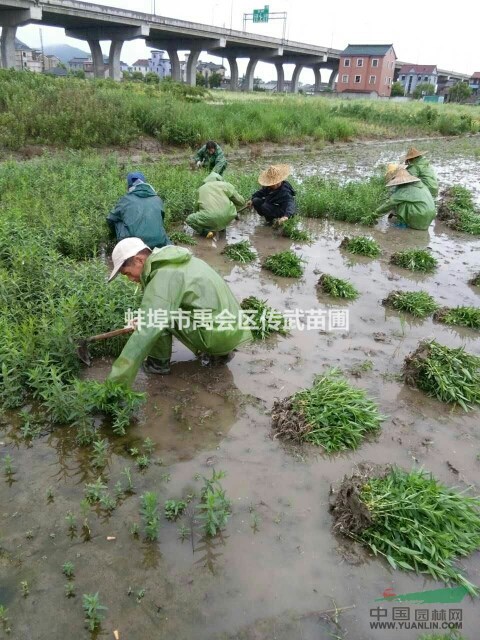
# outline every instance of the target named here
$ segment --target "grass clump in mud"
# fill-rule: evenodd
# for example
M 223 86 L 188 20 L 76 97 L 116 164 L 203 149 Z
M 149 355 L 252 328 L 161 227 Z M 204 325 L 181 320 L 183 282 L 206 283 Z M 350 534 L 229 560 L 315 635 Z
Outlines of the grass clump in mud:
M 434 315 L 434 320 L 446 325 L 455 326 L 462 326 L 477 330 L 480 330 L 480 308 L 463 306 L 453 308 L 443 307 L 437 310 Z
M 317 284 L 317 285 L 322 291 L 330 296 L 352 300 L 356 299 L 359 295 L 358 291 L 354 286 L 354 285 L 347 281 L 327 274 L 322 274 Z
M 352 386 L 334 369 L 316 378 L 311 388 L 302 390 L 287 399 L 275 401 L 272 411 L 272 426 L 275 436 L 299 442 L 309 442 L 321 447 L 328 453 L 358 448 L 367 435 L 378 433 L 384 417 L 380 414 L 376 403 L 369 398 L 364 390 Z
M 242 263 L 249 263 L 255 260 L 257 256 L 251 245 L 248 240 L 244 240 L 237 243 L 229 244 L 220 252 L 230 260 Z
M 284 277 L 299 278 L 303 273 L 302 259 L 296 255 L 293 251 L 289 250 L 275 254 L 274 254 L 266 258 L 262 266 L 276 275 Z
M 480 404 L 480 357 L 469 354 L 462 348 L 450 348 L 440 344 L 434 340 L 420 342 L 417 349 L 405 359 L 403 373 L 405 382 L 446 403 L 459 404 L 466 412 L 472 405 Z
M 85 613 L 86 619 L 85 621 L 88 627 L 91 632 L 95 631 L 100 626 L 103 619 L 103 612 L 107 611 L 107 607 L 100 604 L 99 593 L 97 592 L 94 594 L 83 594 L 83 608 Z
M 334 519 L 334 531 L 344 534 L 366 545 L 374 554 L 383 556 L 393 568 L 431 575 L 435 580 L 462 585 L 472 596 L 478 593 L 477 587 L 469 582 L 454 565 L 457 559 L 475 552 L 480 546 L 480 498 L 467 496 L 443 485 L 430 474 L 422 470 L 406 471 L 396 467 L 376 468 L 370 465 L 360 464 L 358 472 L 349 478 L 345 477 L 334 497 L 330 509 Z
M 307 231 L 299 227 L 298 219 L 295 217 L 290 217 L 281 227 L 281 231 L 283 236 L 289 238 L 295 242 L 312 242 L 312 235 Z
M 197 240 L 189 234 L 180 230 L 170 231 L 169 234 L 170 239 L 175 245 L 182 244 L 193 246 L 197 244 Z
M 377 242 L 373 238 L 366 236 L 358 236 L 350 238 L 345 236 L 340 245 L 340 248 L 344 249 L 352 254 L 361 255 L 373 258 L 377 257 L 381 255 L 381 249 Z
M 241 309 L 247 312 L 250 327 L 254 340 L 261 341 L 265 341 L 271 334 L 277 333 L 284 336 L 288 334 L 288 330 L 286 318 L 278 311 L 269 306 L 266 300 L 260 300 L 253 296 L 251 296 L 242 300 L 241 305 Z
M 430 273 L 434 271 L 438 265 L 437 259 L 427 250 L 414 248 L 398 252 L 393 254 L 390 259 L 390 263 L 397 266 L 416 272 Z
M 443 192 L 441 201 L 438 210 L 438 219 L 443 221 L 452 228 L 473 235 L 480 235 L 480 213 L 475 207 L 472 192 L 468 189 L 459 185 L 446 188 Z
M 405 292 L 397 290 L 391 292 L 382 302 L 383 305 L 390 307 L 398 311 L 406 312 L 418 318 L 424 318 L 432 314 L 438 309 L 438 305 L 432 296 L 425 291 Z

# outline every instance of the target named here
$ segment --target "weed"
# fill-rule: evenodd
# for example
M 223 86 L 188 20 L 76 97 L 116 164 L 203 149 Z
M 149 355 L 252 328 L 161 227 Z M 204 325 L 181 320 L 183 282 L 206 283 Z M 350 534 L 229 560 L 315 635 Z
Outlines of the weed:
M 99 627 L 104 616 L 103 612 L 107 611 L 107 607 L 100 604 L 98 591 L 94 594 L 83 594 L 83 609 L 85 613 L 86 619 L 85 621 L 90 631 L 94 631 Z
M 248 318 L 251 331 L 255 340 L 264 340 L 274 333 L 278 333 L 284 336 L 288 334 L 287 322 L 284 316 L 273 308 L 268 306 L 266 300 L 260 300 L 253 295 L 241 301 L 241 309 L 245 311 Z
M 4 626 L 7 622 L 8 624 L 8 618 L 7 613 L 8 615 L 8 609 L 2 604 L 0 604 L 0 623 L 1 621 Z
M 435 320 L 443 324 L 450 325 L 467 327 L 476 330 L 480 330 L 480 308 L 472 307 L 467 307 L 459 307 L 453 308 L 443 307 L 437 310 L 433 316 Z
M 276 275 L 282 277 L 299 278 L 303 273 L 302 259 L 296 255 L 293 251 L 289 250 L 275 254 L 274 254 L 266 258 L 262 266 Z
M 396 310 L 409 313 L 418 318 L 423 318 L 428 316 L 438 309 L 438 305 L 435 301 L 433 297 L 426 292 L 422 291 L 412 292 L 404 292 L 397 290 L 392 292 L 381 302 L 386 306 L 391 307 Z
M 260 528 L 261 521 L 257 513 L 254 511 L 252 514 L 252 520 L 250 525 L 254 533 L 255 533 L 259 532 Z
M 361 377 L 363 373 L 370 371 L 373 369 L 374 364 L 371 360 L 367 359 L 362 362 L 352 366 L 348 371 L 352 375 L 356 377 Z
M 145 589 L 143 588 L 137 592 L 136 597 L 137 603 L 140 603 L 143 598 L 144 598 L 145 594 Z
M 390 259 L 390 263 L 403 268 L 416 272 L 430 273 L 434 271 L 438 265 L 436 258 L 432 256 L 429 251 L 422 249 L 409 249 L 401 252 L 394 253 Z
M 300 391 L 283 401 L 275 401 L 272 411 L 272 427 L 276 434 L 283 438 L 309 442 L 321 447 L 328 453 L 357 448 L 367 435 L 378 433 L 381 422 L 386 418 L 379 413 L 377 405 L 369 398 L 364 390 L 353 387 L 335 370 L 331 370 L 325 374 L 316 378 L 311 388 Z
M 39 437 L 41 430 L 41 425 L 37 423 L 36 419 L 32 415 L 28 410 L 20 409 L 19 415 L 22 421 L 21 428 L 21 433 L 22 437 L 26 440 L 33 439 Z
M 340 245 L 340 248 L 342 248 L 353 254 L 363 255 L 368 257 L 375 258 L 381 255 L 381 249 L 377 242 L 373 238 L 366 236 L 358 236 L 350 238 L 345 236 Z
M 120 499 L 123 496 L 124 492 L 122 484 L 120 481 L 117 481 L 114 486 L 114 492 L 116 500 Z
M 192 246 L 196 245 L 197 241 L 194 237 L 183 231 L 176 230 L 169 232 L 169 236 L 172 243 L 177 245 L 180 244 L 184 244 Z
M 253 250 L 251 245 L 248 240 L 244 240 L 237 243 L 227 245 L 221 252 L 224 255 L 230 260 L 242 263 L 248 263 L 254 261 L 258 255 Z
M 164 509 L 165 517 L 169 520 L 174 521 L 181 515 L 182 515 L 187 505 L 186 501 L 170 499 L 165 502 Z
M 135 538 L 139 536 L 139 527 L 138 523 L 135 522 L 131 524 L 130 530 L 130 534 Z
M 151 455 L 153 452 L 155 448 L 155 443 L 148 437 L 144 440 L 143 444 L 143 448 L 145 452 L 147 455 Z
M 160 479 L 164 482 L 169 483 L 171 479 L 171 474 L 167 473 L 165 473 L 161 475 Z
M 288 237 L 295 242 L 305 242 L 309 243 L 312 242 L 312 235 L 308 231 L 300 229 L 297 217 L 294 216 L 288 219 L 281 227 L 281 232 L 284 237 Z
M 126 480 L 126 485 L 125 492 L 128 493 L 133 493 L 134 491 L 134 487 L 131 474 L 131 468 L 129 467 L 125 467 L 122 473 L 123 477 L 124 475 Z
M 64 575 L 68 578 L 70 578 L 74 576 L 74 565 L 71 561 L 66 561 L 62 566 L 62 571 Z
M 137 465 L 140 470 L 143 470 L 149 467 L 151 462 L 150 458 L 146 455 L 145 454 L 137 456 L 136 461 Z
M 7 477 L 11 477 L 15 472 L 15 470 L 13 466 L 13 458 L 9 455 L 11 454 L 6 454 L 3 460 L 4 472 L 4 473 Z
M 213 537 L 225 527 L 231 512 L 231 502 L 226 498 L 225 491 L 219 481 L 225 476 L 225 472 L 217 472 L 213 469 L 211 478 L 203 478 L 204 482 L 201 493 L 201 500 L 198 506 L 199 514 L 198 519 L 203 522 L 203 527 L 205 535 L 209 537 Z
M 76 593 L 75 592 L 75 583 L 73 582 L 69 582 L 64 586 L 65 592 L 65 597 L 70 598 L 75 597 Z
M 474 235 L 480 235 L 480 211 L 476 210 L 472 192 L 463 186 L 455 185 L 444 190 L 438 210 L 438 218 L 446 222 L 447 225 L 457 230 Z
M 91 457 L 91 461 L 93 466 L 99 468 L 104 468 L 106 464 L 107 455 L 108 451 L 108 441 L 105 439 L 101 440 L 97 440 L 92 444 L 93 452 Z
M 24 598 L 28 596 L 30 592 L 29 586 L 27 581 L 21 581 L 20 584 L 22 595 Z
M 157 495 L 153 492 L 145 492 L 141 497 L 141 506 L 140 513 L 142 517 L 144 526 L 144 530 L 147 540 L 154 541 L 158 539 L 158 536 L 160 524 L 160 520 L 158 514 L 158 500 Z
M 50 503 L 54 501 L 54 495 L 53 488 L 51 487 L 49 487 L 46 492 L 46 494 L 47 502 Z
M 65 518 L 68 528 L 69 531 L 75 531 L 77 527 L 76 520 L 76 516 L 70 511 L 68 511 Z
M 34 535 L 32 530 L 28 530 L 27 532 L 26 530 L 25 537 L 28 541 L 29 540 L 33 539 Z
M 182 524 L 182 525 L 178 530 L 178 536 L 182 542 L 187 539 L 191 537 L 191 532 L 190 528 L 189 528 Z
M 354 300 L 359 296 L 358 290 L 349 282 L 332 276 L 327 274 L 322 274 L 317 285 L 323 292 L 333 297 L 337 297 Z
M 420 343 L 416 351 L 406 357 L 403 369 L 404 379 L 407 384 L 417 387 L 426 393 L 444 402 L 458 404 L 466 411 L 474 404 L 480 404 L 480 357 L 469 354 L 462 348 L 451 348 L 444 346 L 433 340 L 427 340 Z
M 112 498 L 107 492 L 103 493 L 99 501 L 99 506 L 107 512 L 112 512 L 116 507 L 117 506 L 116 499 Z
M 107 486 L 102 480 L 100 476 L 95 482 L 85 484 L 84 492 L 86 501 L 90 504 L 94 504 L 99 502 L 107 489 Z

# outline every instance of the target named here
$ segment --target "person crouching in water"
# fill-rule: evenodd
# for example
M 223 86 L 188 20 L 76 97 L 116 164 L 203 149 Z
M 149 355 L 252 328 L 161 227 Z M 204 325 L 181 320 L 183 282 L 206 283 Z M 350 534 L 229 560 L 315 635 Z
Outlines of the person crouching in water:
M 439 188 L 437 176 L 436 176 L 435 172 L 426 158 L 424 158 L 425 152 L 418 151 L 415 147 L 411 147 L 406 154 L 405 161 L 407 170 L 411 175 L 420 179 L 427 187 L 434 198 L 438 195 Z
M 195 212 L 191 214 L 187 217 L 186 222 L 194 231 L 209 238 L 213 238 L 215 231 L 223 231 L 237 216 L 237 211 L 236 206 L 241 207 L 245 205 L 245 199 L 238 193 L 233 185 L 223 180 L 222 176 L 212 171 L 204 180 L 202 185 L 198 190 L 195 208 Z
M 246 205 L 252 206 L 259 215 L 265 218 L 267 224 L 277 224 L 281 225 L 287 220 L 295 215 L 296 208 L 295 201 L 295 192 L 292 186 L 286 179 L 289 175 L 291 170 L 289 166 L 285 164 L 272 165 L 260 174 L 258 181 L 262 188 L 255 192 Z

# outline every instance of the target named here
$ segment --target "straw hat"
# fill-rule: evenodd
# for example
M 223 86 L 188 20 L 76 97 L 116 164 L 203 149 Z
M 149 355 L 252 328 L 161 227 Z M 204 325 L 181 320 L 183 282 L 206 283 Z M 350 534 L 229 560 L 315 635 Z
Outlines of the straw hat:
M 397 171 L 393 179 L 390 180 L 385 186 L 390 187 L 411 183 L 420 182 L 420 179 L 416 177 L 411 175 L 404 167 L 400 167 Z
M 404 164 L 392 163 L 388 163 L 386 169 L 385 178 L 385 182 L 388 182 L 394 178 L 397 172 L 400 168 L 406 169 L 408 165 Z
M 408 151 L 406 156 L 405 158 L 405 162 L 412 159 L 423 156 L 427 152 L 422 152 L 418 150 L 414 147 L 411 147 Z
M 261 172 L 258 181 L 261 186 L 271 186 L 280 183 L 288 177 L 291 171 L 291 167 L 286 164 L 280 164 L 276 165 L 271 165 L 265 170 Z

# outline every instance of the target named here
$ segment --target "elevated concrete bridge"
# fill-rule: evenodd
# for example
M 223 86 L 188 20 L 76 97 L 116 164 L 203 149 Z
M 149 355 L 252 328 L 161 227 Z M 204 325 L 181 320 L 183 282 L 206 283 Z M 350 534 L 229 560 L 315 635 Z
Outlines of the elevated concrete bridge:
M 202 51 L 227 59 L 230 65 L 231 89 L 238 90 L 238 58 L 249 58 L 243 89 L 253 90 L 255 66 L 260 61 L 274 64 L 277 72 L 277 91 L 284 91 L 284 64 L 295 64 L 290 91 L 296 92 L 301 71 L 304 67 L 313 69 L 315 80 L 315 91 L 320 91 L 321 69 L 330 70 L 329 85 L 333 86 L 338 70 L 340 51 L 326 47 L 278 39 L 250 33 L 217 27 L 74 0 L 0 0 L 1 52 L 1 64 L 5 69 L 15 66 L 15 37 L 17 27 L 32 23 L 63 28 L 67 36 L 87 41 L 90 48 L 96 77 L 104 77 L 105 68 L 100 41 L 110 41 L 109 76 L 115 80 L 121 80 L 120 59 L 123 43 L 127 40 L 144 39 L 149 47 L 167 50 L 171 62 L 173 79 L 180 81 L 180 70 L 179 51 L 188 51 L 186 81 L 193 86 L 196 82 L 196 65 Z M 468 79 L 467 75 L 444 72 L 454 79 Z M 397 68 L 404 64 L 397 61 Z

